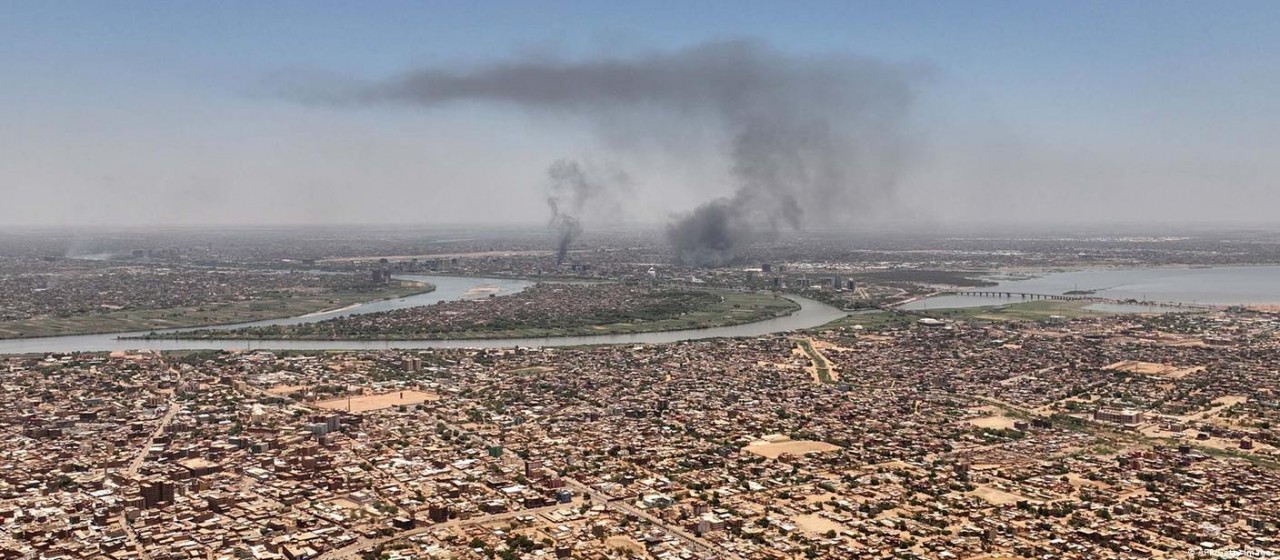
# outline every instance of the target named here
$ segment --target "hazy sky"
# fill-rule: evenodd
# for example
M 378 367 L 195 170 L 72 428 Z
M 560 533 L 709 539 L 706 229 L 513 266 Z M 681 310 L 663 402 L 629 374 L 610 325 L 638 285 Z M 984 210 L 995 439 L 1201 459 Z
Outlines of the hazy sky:
M 305 102 L 281 93 L 282 82 L 377 83 L 423 68 L 463 70 L 511 60 L 587 61 L 675 51 L 708 42 L 739 38 L 754 39 L 787 56 L 858 56 L 880 61 L 914 76 L 914 98 L 902 132 L 905 147 L 896 189 L 859 220 L 947 222 L 1171 220 L 1276 222 L 1280 191 L 1280 2 L 1079 1 L 1047 2 L 511 2 L 161 2 L 10 0 L 0 4 L 0 224 L 193 224 L 545 222 L 547 166 L 563 157 L 626 169 L 629 187 L 625 218 L 654 222 L 733 190 L 722 153 L 696 129 L 673 125 L 670 140 L 646 138 L 643 149 L 622 149 L 581 118 L 494 103 L 465 102 L 423 107 L 390 104 L 349 107 Z

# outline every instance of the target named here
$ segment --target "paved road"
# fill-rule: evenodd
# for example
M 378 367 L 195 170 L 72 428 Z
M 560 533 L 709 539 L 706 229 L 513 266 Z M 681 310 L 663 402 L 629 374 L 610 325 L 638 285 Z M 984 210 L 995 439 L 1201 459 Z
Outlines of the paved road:
M 150 449 L 156 438 L 158 438 L 172 421 L 181 407 L 175 402 L 171 396 L 166 413 L 161 419 L 159 424 L 143 445 L 142 449 L 131 463 L 129 467 L 125 472 L 128 476 L 136 475 L 145 461 Z
M 170 393 L 166 412 L 152 433 L 143 444 L 140 451 L 124 472 L 129 477 L 136 475 L 145 461 L 156 438 L 163 434 L 165 430 L 181 408 L 180 404 L 176 402 L 175 398 L 176 390 Z M 137 542 L 135 534 L 122 513 L 118 521 L 124 531 L 129 545 L 138 552 L 141 560 L 152 560 L 146 549 Z

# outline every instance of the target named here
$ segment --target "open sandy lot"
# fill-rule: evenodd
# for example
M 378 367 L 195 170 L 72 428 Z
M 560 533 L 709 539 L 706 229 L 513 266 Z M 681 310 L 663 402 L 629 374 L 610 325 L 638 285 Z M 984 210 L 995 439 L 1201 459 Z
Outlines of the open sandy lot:
M 1028 499 L 1022 496 L 1004 491 L 984 485 L 978 485 L 976 490 L 969 494 L 981 498 L 994 505 L 1004 505 L 1017 503 L 1018 501 Z
M 775 459 L 783 454 L 800 455 L 838 450 L 839 447 L 825 442 L 798 440 L 792 440 L 785 438 L 772 437 L 767 440 L 760 440 L 753 442 L 743 449 L 748 452 L 768 458 Z
M 967 421 L 975 427 L 997 429 L 1012 429 L 1016 420 L 1004 416 L 996 415 L 970 419 Z
M 342 410 L 352 412 L 363 412 L 384 409 L 399 406 L 415 405 L 420 403 L 439 400 L 439 396 L 433 393 L 410 390 L 380 394 L 356 396 L 317 402 L 313 404 L 318 407 L 333 410 Z
M 625 536 L 611 536 L 604 542 L 607 549 L 621 549 L 626 550 L 635 555 L 644 555 L 646 551 L 644 546 L 633 538 Z
M 1203 366 L 1197 366 L 1180 368 L 1172 365 L 1138 361 L 1126 360 L 1108 365 L 1103 369 L 1125 371 L 1131 373 L 1161 377 L 1167 377 L 1177 379 L 1205 369 Z
M 793 520 L 796 526 L 807 533 L 816 534 L 821 534 L 830 531 L 840 532 L 848 529 L 844 525 L 816 514 L 808 514 L 794 517 Z
M 463 296 L 464 299 L 475 299 L 487 297 L 498 293 L 502 290 L 499 287 L 490 285 L 480 286 L 472 288 L 466 292 Z
M 267 390 L 267 393 L 275 395 L 285 395 L 304 390 L 307 388 L 307 385 L 278 385 Z

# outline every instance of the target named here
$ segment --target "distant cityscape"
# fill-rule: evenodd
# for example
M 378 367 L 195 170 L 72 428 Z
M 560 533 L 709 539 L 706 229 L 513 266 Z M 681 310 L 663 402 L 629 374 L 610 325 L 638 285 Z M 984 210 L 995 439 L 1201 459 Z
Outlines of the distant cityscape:
M 23 303 L 3 324 L 19 333 L 48 321 L 94 333 L 117 351 L 19 353 L 0 358 L 4 471 L 0 478 L 0 549 L 7 557 L 155 559 L 699 558 L 1193 558 L 1273 554 L 1280 532 L 1280 411 L 1280 308 L 1268 304 L 1122 305 L 1094 290 L 1025 296 L 1018 286 L 1114 259 L 1110 274 L 1185 259 L 1182 247 L 1233 245 L 1231 239 L 1168 241 L 1131 263 L 1128 241 L 1066 241 L 1015 257 L 1042 267 L 1010 266 L 1008 252 L 965 251 L 957 264 L 954 239 L 923 250 L 919 240 L 885 241 L 869 260 L 837 256 L 835 240 L 804 243 L 794 260 L 771 258 L 767 244 L 748 263 L 720 268 L 687 268 L 657 259 L 629 260 L 605 247 L 581 251 L 557 267 L 553 254 L 515 247 L 437 247 L 450 257 L 280 258 L 293 250 L 266 238 L 242 260 L 190 261 L 191 248 L 176 246 L 157 256 L 127 252 L 99 260 L 4 256 L 6 298 Z M 239 302 L 257 303 L 239 310 L 251 326 L 167 331 L 159 338 L 114 339 L 108 328 L 136 313 L 154 317 Z M 833 312 L 809 327 L 735 338 L 705 338 L 706 324 L 751 325 L 777 313 L 803 319 L 818 308 Z M 670 343 L 555 347 L 557 332 L 600 338 L 635 332 L 667 333 Z M 325 333 L 322 345 L 387 342 L 384 348 L 321 351 L 287 348 L 306 333 Z M 396 350 L 396 346 L 454 333 L 458 348 Z M 1253 274 L 1267 268 L 1182 267 L 1162 274 Z M 49 345 L 63 338 L 11 333 L 0 344 Z M 132 350 L 160 344 L 221 344 L 226 350 Z M 914 306 L 959 296 L 966 307 Z M 485 348 L 474 347 L 486 324 L 496 327 Z M 504 335 L 550 345 L 504 345 Z M 274 304 L 293 300 L 312 302 L 307 309 Z M 1256 255 L 1280 245 L 1249 243 Z M 996 241 L 1033 248 L 1038 242 Z

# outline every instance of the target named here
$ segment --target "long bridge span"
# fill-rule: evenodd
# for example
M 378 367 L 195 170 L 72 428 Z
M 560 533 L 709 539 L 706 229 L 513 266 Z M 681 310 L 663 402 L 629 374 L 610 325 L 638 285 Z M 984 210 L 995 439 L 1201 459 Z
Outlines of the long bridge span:
M 964 291 L 944 292 L 944 295 L 954 295 L 972 297 L 985 297 L 1009 299 L 1038 300 L 1090 301 L 1105 302 L 1112 301 L 1105 298 L 1083 295 L 1061 295 L 1018 292 L 977 290 L 969 291 Z
M 1100 297 L 1095 295 L 1055 294 L 1050 294 L 993 290 L 976 289 L 972 290 L 944 291 L 935 293 L 930 296 L 941 296 L 948 295 L 1025 301 L 1040 300 L 1075 301 L 1155 307 L 1205 309 L 1216 309 L 1222 306 L 1179 302 L 1146 301 Z

